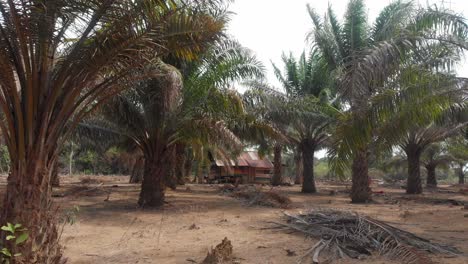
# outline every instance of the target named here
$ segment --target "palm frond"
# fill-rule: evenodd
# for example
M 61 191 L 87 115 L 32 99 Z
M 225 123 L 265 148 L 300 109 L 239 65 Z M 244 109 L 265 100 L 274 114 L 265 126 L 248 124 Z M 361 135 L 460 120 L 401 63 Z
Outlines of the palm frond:
M 343 33 L 343 43 L 347 58 L 352 60 L 355 55 L 355 52 L 367 47 L 368 43 L 368 35 L 367 14 L 365 9 L 364 0 L 350 0 L 348 4 L 344 18 Z
M 403 1 L 399 0 L 393 2 L 386 6 L 384 8 L 380 13 L 376 19 L 373 26 L 371 38 L 373 42 L 377 42 L 387 40 L 402 32 L 405 26 L 411 18 L 412 11 L 413 7 L 413 1 Z

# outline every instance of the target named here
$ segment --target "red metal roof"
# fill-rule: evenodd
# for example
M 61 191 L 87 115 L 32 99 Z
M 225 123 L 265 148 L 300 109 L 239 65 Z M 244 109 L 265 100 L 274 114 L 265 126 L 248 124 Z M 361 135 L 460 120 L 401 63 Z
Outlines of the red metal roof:
M 271 161 L 266 157 L 260 158 L 257 152 L 251 151 L 247 151 L 249 152 L 243 152 L 238 156 L 236 161 L 232 160 L 231 159 L 228 166 L 248 167 L 261 168 L 273 168 L 273 165 Z M 215 164 L 220 167 L 226 166 L 227 164 L 221 160 L 215 160 Z

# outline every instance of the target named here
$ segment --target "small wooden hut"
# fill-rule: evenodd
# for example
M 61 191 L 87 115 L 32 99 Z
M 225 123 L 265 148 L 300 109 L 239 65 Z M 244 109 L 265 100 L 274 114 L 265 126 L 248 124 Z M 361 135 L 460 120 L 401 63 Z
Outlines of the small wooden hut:
M 241 183 L 270 183 L 273 171 L 273 163 L 266 157 L 261 158 L 256 151 L 248 151 L 246 152 L 242 152 L 236 160 L 224 161 L 215 159 L 212 163 L 209 176 L 208 177 L 209 181 L 229 182 L 238 180 Z

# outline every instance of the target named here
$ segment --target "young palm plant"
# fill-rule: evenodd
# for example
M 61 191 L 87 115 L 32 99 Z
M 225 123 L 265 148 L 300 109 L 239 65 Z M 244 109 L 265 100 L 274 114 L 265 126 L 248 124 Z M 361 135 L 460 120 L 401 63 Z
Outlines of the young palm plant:
M 354 116 L 347 121 L 356 123 L 354 133 L 355 143 L 348 157 L 331 158 L 335 161 L 352 160 L 352 179 L 353 183 L 351 193 L 351 202 L 364 202 L 371 199 L 371 192 L 369 187 L 368 164 L 368 146 L 373 136 L 373 131 L 369 131 L 367 126 L 361 126 L 369 112 L 369 101 L 372 96 L 380 93 L 384 83 L 398 72 L 399 68 L 409 58 L 423 54 L 425 49 L 435 42 L 449 48 L 458 50 L 466 48 L 465 38 L 468 31 L 464 18 L 449 11 L 434 8 L 415 8 L 413 2 L 395 1 L 386 6 L 377 17 L 376 21 L 372 24 L 368 23 L 364 0 L 350 0 L 342 24 L 338 20 L 330 6 L 325 17 L 321 19 L 314 10 L 309 7 L 309 12 L 315 29 L 310 33 L 310 40 L 321 52 L 338 77 L 338 93 L 342 101 L 349 107 L 349 111 Z M 336 140 L 348 146 L 350 139 L 342 138 Z M 330 155 L 335 155 L 337 151 L 331 150 Z M 348 126 L 344 120 L 339 123 Z M 438 67 L 443 67 L 442 62 Z M 343 131 L 344 127 L 337 130 Z

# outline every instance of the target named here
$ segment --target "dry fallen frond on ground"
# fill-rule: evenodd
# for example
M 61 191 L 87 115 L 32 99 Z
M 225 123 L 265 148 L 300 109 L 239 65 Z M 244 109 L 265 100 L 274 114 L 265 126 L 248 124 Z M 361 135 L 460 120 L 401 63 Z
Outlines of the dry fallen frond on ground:
M 236 187 L 233 185 L 224 185 L 219 189 L 223 194 L 227 194 L 233 197 L 246 201 L 248 206 L 252 206 L 256 205 L 263 206 L 278 208 L 287 208 L 291 205 L 292 201 L 289 197 L 274 190 L 263 191 L 261 187 L 250 185 L 240 187 Z
M 218 189 L 220 193 L 225 194 L 229 194 L 237 190 L 238 190 L 239 187 L 237 187 L 232 184 L 226 184 L 219 186 L 219 188 Z
M 336 259 L 349 257 L 357 259 L 375 254 L 407 264 L 427 264 L 434 263 L 427 257 L 427 253 L 454 255 L 462 254 L 456 249 L 449 246 L 437 244 L 408 232 L 392 226 L 384 222 L 365 216 L 350 212 L 334 210 L 314 210 L 306 213 L 293 214 L 285 213 L 286 219 L 286 223 L 273 223 L 277 227 L 288 230 L 299 232 L 311 237 L 320 239 L 301 259 L 301 261 L 310 256 L 312 257 L 313 263 L 323 263 L 319 261 L 320 255 L 327 256 L 329 261 Z
M 104 189 L 101 183 L 100 185 L 94 186 L 80 185 L 74 186 L 70 188 L 61 195 L 59 195 L 64 197 L 68 196 L 89 196 L 89 197 L 106 195 L 109 196 L 110 192 L 110 191 Z
M 80 183 L 83 184 L 101 184 L 102 182 L 103 181 L 93 178 L 92 178 L 88 176 L 84 177 L 83 176 L 80 180 Z

